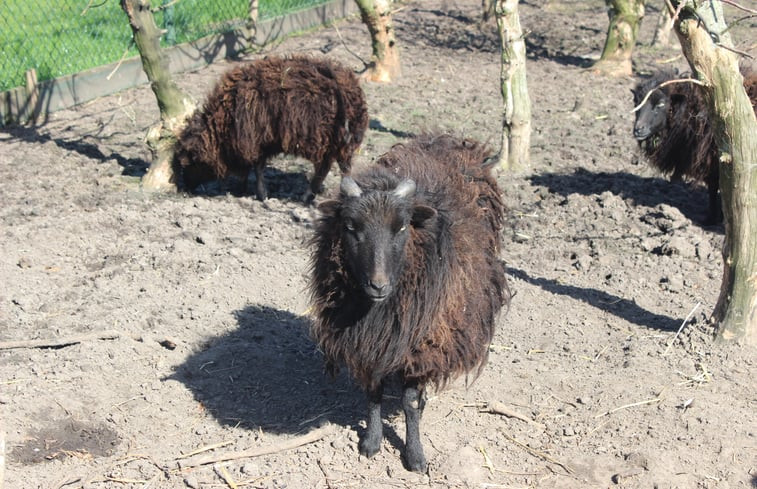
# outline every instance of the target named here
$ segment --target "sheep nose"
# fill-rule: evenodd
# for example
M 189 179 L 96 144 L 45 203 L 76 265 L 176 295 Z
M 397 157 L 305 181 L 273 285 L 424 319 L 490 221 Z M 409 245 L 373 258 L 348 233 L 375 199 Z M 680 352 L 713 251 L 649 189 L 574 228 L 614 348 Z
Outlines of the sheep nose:
M 380 280 L 373 279 L 369 281 L 369 286 L 375 291 L 380 294 L 383 294 L 387 289 L 388 291 L 388 283 L 384 281 Z
M 388 297 L 391 290 L 391 287 L 388 280 L 380 278 L 373 278 L 368 281 L 366 289 L 366 294 L 374 301 L 379 302 L 384 300 Z
M 634 136 L 637 140 L 642 140 L 646 139 L 649 135 L 649 131 L 645 128 L 635 127 L 633 132 Z

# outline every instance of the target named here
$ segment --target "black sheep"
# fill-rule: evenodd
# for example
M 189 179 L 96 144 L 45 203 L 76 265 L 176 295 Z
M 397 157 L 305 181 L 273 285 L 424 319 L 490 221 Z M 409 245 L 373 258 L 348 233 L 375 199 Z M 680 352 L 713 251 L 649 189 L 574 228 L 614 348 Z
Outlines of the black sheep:
M 173 172 L 186 189 L 193 190 L 201 183 L 233 174 L 240 176 L 246 181 L 250 170 L 254 168 L 257 180 L 256 197 L 265 201 L 267 195 L 262 172 L 270 157 L 282 153 L 300 156 L 311 161 L 316 168 L 304 200 L 309 201 L 318 192 L 335 159 L 344 175 L 350 173 L 352 155 L 361 144 L 368 122 L 368 117 L 364 94 L 354 73 L 333 61 L 300 55 L 288 57 L 269 57 L 236 67 L 225 73 L 207 99 L 202 109 L 195 112 L 177 141 Z
M 406 417 L 406 464 L 412 471 L 425 471 L 426 462 L 418 428 L 424 404 L 424 388 L 431 383 L 439 389 L 455 377 L 472 372 L 478 374 L 485 364 L 497 314 L 510 298 L 503 264 L 499 259 L 504 206 L 490 166 L 484 161 L 490 152 L 480 143 L 445 135 L 425 136 L 404 145 L 395 146 L 372 166 L 353 178 L 343 176 L 339 198 L 319 205 L 322 215 L 316 226 L 313 244 L 311 287 L 314 317 L 311 334 L 325 355 L 329 371 L 343 363 L 368 394 L 367 431 L 359 443 L 360 454 L 370 457 L 379 450 L 382 437 L 381 405 L 384 383 L 395 375 L 403 382 L 402 406 Z
M 714 224 L 722 220 L 722 210 L 719 194 L 719 152 L 714 136 L 707 106 L 703 97 L 702 86 L 689 82 L 678 82 L 659 87 L 662 83 L 677 79 L 677 75 L 671 72 L 661 72 L 638 83 L 633 90 L 634 103 L 637 107 L 649 92 L 649 97 L 636 113 L 633 133 L 649 163 L 674 180 L 688 179 L 707 184 L 709 196 L 709 209 L 705 224 Z M 757 95 L 752 87 L 756 82 L 754 73 L 745 73 L 744 82 L 754 108 L 757 103 Z

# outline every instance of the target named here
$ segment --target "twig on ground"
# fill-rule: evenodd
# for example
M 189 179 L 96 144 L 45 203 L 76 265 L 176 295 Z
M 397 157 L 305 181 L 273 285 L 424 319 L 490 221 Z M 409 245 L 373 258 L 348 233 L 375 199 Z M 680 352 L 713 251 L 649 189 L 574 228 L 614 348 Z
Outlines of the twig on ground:
M 466 407 L 479 407 L 479 412 L 484 413 L 497 414 L 523 421 L 542 430 L 546 429 L 546 426 L 531 419 L 527 416 L 509 408 L 500 402 L 494 401 L 487 401 L 487 402 L 476 404 L 466 405 Z
M 570 466 L 555 459 L 544 453 L 534 449 L 530 447 L 524 443 L 510 436 L 502 430 L 502 435 L 507 439 L 525 450 L 532 455 L 542 459 L 546 461 L 557 465 L 564 469 L 567 473 L 572 474 L 575 472 Z
M 284 451 L 292 449 L 315 442 L 334 432 L 335 428 L 331 425 L 325 425 L 306 434 L 286 440 L 268 447 L 259 447 L 236 452 L 214 455 L 200 456 L 184 460 L 177 459 L 178 464 L 181 469 L 189 468 L 198 466 L 247 458 L 252 458 Z
M 185 454 L 183 454 L 175 459 L 178 460 L 191 457 L 217 448 L 221 448 L 229 445 L 233 443 L 233 441 L 224 441 L 226 442 L 221 442 L 214 444 L 204 446 Z
M 606 416 L 618 411 L 629 408 L 644 405 L 656 403 L 661 402 L 662 399 L 659 396 L 658 398 L 646 400 L 624 405 L 605 412 L 601 414 L 595 416 L 595 419 Z
M 23 348 L 47 348 L 62 347 L 94 340 L 111 340 L 120 338 L 126 335 L 117 331 L 110 330 L 100 332 L 77 335 L 52 339 L 8 341 L 0 342 L 0 350 Z
M 668 344 L 667 348 L 665 350 L 662 355 L 665 356 L 683 329 L 694 313 L 701 304 L 702 303 L 698 302 L 694 307 L 689 313 L 684 320 L 676 333 L 672 339 Z
M 230 474 L 223 465 L 214 465 L 214 470 L 224 481 L 229 487 L 231 489 L 238 489 L 238 486 Z

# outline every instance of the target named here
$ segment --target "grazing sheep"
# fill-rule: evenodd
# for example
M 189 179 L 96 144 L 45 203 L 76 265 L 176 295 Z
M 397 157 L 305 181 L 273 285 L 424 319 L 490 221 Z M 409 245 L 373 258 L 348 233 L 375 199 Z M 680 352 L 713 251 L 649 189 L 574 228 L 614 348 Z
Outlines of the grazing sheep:
M 202 109 L 195 112 L 178 139 L 174 163 L 174 173 L 183 177 L 184 186 L 191 190 L 206 181 L 235 174 L 246 180 L 250 170 L 254 168 L 256 176 L 256 196 L 260 201 L 268 198 L 262 174 L 269 157 L 282 153 L 300 156 L 311 161 L 316 168 L 304 200 L 309 201 L 319 191 L 333 161 L 337 161 L 343 174 L 350 174 L 352 156 L 361 143 L 369 120 L 363 92 L 354 73 L 332 61 L 300 55 L 288 57 L 269 57 L 236 67 L 225 73 L 209 96 Z
M 406 419 L 406 441 L 405 460 L 409 469 L 424 472 L 426 463 L 418 427 L 424 404 L 424 388 L 430 383 L 441 389 L 447 382 L 463 374 L 480 372 L 486 361 L 497 314 L 510 300 L 503 263 L 498 259 L 504 206 L 490 166 L 484 160 L 490 154 L 482 144 L 445 135 L 424 136 L 405 145 L 396 145 L 374 165 L 353 178 L 343 177 L 339 199 L 322 202 L 313 240 L 311 285 L 314 319 L 311 334 L 325 355 L 327 367 L 332 373 L 343 363 L 368 394 L 367 430 L 359 445 L 360 454 L 371 457 L 379 450 L 382 438 L 381 403 L 384 383 L 396 375 L 403 383 L 402 404 Z
M 722 220 L 722 210 L 719 195 L 719 153 L 701 86 L 688 82 L 680 82 L 657 88 L 661 83 L 678 78 L 673 72 L 661 72 L 639 83 L 633 90 L 634 103 L 637 107 L 647 94 L 652 91 L 646 102 L 636 113 L 633 133 L 649 162 L 663 173 L 671 175 L 673 181 L 685 178 L 707 184 L 709 196 L 709 209 L 705 224 L 715 224 Z M 757 76 L 753 73 L 744 73 L 746 87 L 754 108 L 757 103 L 757 92 L 754 88 L 757 83 Z

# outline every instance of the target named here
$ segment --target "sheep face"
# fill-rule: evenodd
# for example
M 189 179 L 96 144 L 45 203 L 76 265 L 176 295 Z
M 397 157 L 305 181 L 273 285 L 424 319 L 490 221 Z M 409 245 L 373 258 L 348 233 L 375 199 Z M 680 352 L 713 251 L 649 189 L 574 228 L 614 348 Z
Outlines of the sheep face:
M 655 89 L 645 103 L 636 113 L 633 133 L 635 138 L 640 142 L 644 141 L 659 133 L 664 129 L 669 108 L 671 102 L 668 96 L 659 89 Z M 634 92 L 634 102 L 637 106 L 647 93 Z
M 435 210 L 426 206 L 414 205 L 412 197 L 415 191 L 415 183 L 408 179 L 401 182 L 392 190 L 382 191 L 376 190 L 365 192 L 349 177 L 344 177 L 341 186 L 342 200 L 339 212 L 345 265 L 348 272 L 367 298 L 376 303 L 385 301 L 395 289 L 405 262 L 405 251 L 412 226 L 421 226 L 430 218 L 436 214 Z
M 184 187 L 193 191 L 200 185 L 206 182 L 214 180 L 217 176 L 213 168 L 209 165 L 197 164 L 193 163 L 183 167 L 182 173 L 183 185 Z

